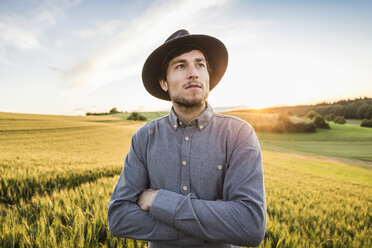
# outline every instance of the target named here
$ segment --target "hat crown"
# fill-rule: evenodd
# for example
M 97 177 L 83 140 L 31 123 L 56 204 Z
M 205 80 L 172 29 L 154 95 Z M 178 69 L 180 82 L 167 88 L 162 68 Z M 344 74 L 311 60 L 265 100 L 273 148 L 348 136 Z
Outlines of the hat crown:
M 149 93 L 157 98 L 170 101 L 171 100 L 168 92 L 162 89 L 159 83 L 162 71 L 162 66 L 166 57 L 173 51 L 179 47 L 187 45 L 188 46 L 196 46 L 199 50 L 203 51 L 207 59 L 212 72 L 209 79 L 209 90 L 212 90 L 220 81 L 226 70 L 228 62 L 228 54 L 225 45 L 219 40 L 211 36 L 200 34 L 190 34 L 186 29 L 180 29 L 168 37 L 163 44 L 153 51 L 146 60 L 142 70 L 142 79 L 144 86 Z
M 186 30 L 183 29 L 179 30 L 174 33 L 169 37 L 167 39 L 165 42 L 165 43 L 170 41 L 181 37 L 190 35 L 190 33 Z

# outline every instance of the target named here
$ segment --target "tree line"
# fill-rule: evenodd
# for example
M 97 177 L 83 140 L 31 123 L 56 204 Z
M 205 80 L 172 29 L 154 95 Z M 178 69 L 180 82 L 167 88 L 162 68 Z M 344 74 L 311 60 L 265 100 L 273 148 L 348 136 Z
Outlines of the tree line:
M 87 111 L 86 116 L 98 116 L 109 115 L 121 113 L 125 113 L 122 111 L 120 111 L 115 107 L 114 107 L 108 112 L 104 112 L 96 113 L 88 112 Z M 128 120 L 142 121 L 146 121 L 147 119 L 146 117 L 137 112 L 132 112 L 127 119 Z M 128 112 L 124 112 L 126 113 L 128 113 Z
M 336 117 L 341 116 L 347 119 L 372 119 L 372 98 L 365 97 L 361 98 L 342 100 L 331 103 L 323 102 L 318 104 L 312 105 L 289 106 L 283 107 L 276 107 L 263 109 L 260 111 L 267 113 L 285 113 L 289 115 L 305 116 L 311 110 L 316 112 L 323 116 L 332 115 Z
M 86 116 L 97 116 L 108 115 L 113 114 L 122 113 L 124 112 L 120 111 L 115 107 L 113 108 L 108 112 L 98 112 L 100 113 L 92 112 L 88 112 L 87 111 Z

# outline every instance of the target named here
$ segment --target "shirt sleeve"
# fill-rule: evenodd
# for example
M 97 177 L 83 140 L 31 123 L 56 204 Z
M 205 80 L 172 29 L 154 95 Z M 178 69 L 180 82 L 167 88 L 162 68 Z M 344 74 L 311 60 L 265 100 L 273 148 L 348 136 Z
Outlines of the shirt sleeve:
M 160 190 L 153 203 L 150 209 L 150 214 L 155 218 L 179 229 L 193 236 L 209 241 L 230 243 L 235 245 L 250 246 L 258 246 L 262 241 L 266 228 L 266 208 L 261 151 L 257 137 L 252 127 L 245 123 L 239 130 L 231 157 L 226 172 L 223 189 L 223 201 L 209 201 L 201 199 L 197 199 L 192 193 L 185 196 L 168 190 Z
M 138 196 L 144 189 L 148 188 L 148 174 L 144 162 L 143 154 L 141 150 L 141 142 L 139 142 L 138 136 L 135 134 L 132 139 L 130 150 L 125 160 L 125 165 L 109 202 L 108 213 L 109 230 L 113 236 L 130 238 L 142 240 L 176 240 L 179 236 L 179 230 L 165 223 L 150 216 L 148 211 L 142 210 L 137 204 L 137 200 Z

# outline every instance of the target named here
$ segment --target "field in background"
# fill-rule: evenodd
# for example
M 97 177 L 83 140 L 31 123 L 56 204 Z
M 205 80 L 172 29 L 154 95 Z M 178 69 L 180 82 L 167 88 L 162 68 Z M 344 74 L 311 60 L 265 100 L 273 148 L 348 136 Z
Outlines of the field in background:
M 98 116 L 80 117 L 33 115 L 0 113 L 0 171 L 2 175 L 0 183 L 1 202 L 0 213 L 0 247 L 26 246 L 71 247 L 81 246 L 92 247 L 112 247 L 119 246 L 134 247 L 134 241 L 110 237 L 107 226 L 107 208 L 109 198 L 116 183 L 133 134 L 144 122 L 125 121 L 123 116 Z M 258 133 L 263 150 L 265 181 L 267 200 L 268 223 L 267 232 L 262 247 L 372 247 L 370 224 L 372 220 L 372 174 L 370 158 L 372 149 L 370 129 L 365 129 L 355 126 L 332 125 L 332 129 L 309 134 L 276 134 Z M 319 157 L 312 154 L 334 157 L 340 157 L 345 152 L 345 158 L 353 160 L 340 161 L 327 157 Z M 353 166 L 356 159 L 364 159 L 365 168 Z M 151 118 L 159 118 L 163 113 L 153 113 Z M 255 116 L 256 119 L 273 118 L 269 116 Z M 143 247 L 147 243 L 138 241 L 137 247 Z M 345 151 L 340 152 L 339 147 L 345 147 Z M 329 155 L 323 153 L 328 150 Z
M 0 203 L 16 203 L 23 199 L 30 199 L 36 194 L 43 192 L 52 192 L 61 188 L 73 188 L 82 183 L 92 181 L 102 177 L 110 177 L 120 173 L 125 155 L 129 148 L 131 136 L 143 123 L 133 122 L 105 122 L 119 119 L 114 117 L 80 117 L 25 115 L 0 113 L 0 143 L 1 151 L 0 160 L 1 164 L 0 169 L 2 176 L 0 180 Z
M 148 119 L 146 120 L 149 121 L 160 118 L 169 114 L 169 112 L 137 112 Z M 127 118 L 132 114 L 130 113 L 119 113 L 111 115 L 111 116 L 120 118 L 122 120 L 127 120 Z
M 331 130 L 319 129 L 314 133 L 277 133 L 257 132 L 263 150 L 267 150 L 290 153 L 294 153 L 341 158 L 346 159 L 350 159 L 350 163 L 366 166 L 372 168 L 371 164 L 372 160 L 372 128 L 359 127 L 361 120 L 347 120 L 347 124 L 343 125 L 330 122 Z M 262 123 L 265 125 L 271 124 L 272 125 L 276 122 L 277 114 L 250 113 L 240 112 L 229 112 L 229 114 L 236 116 L 252 124 Z M 369 163 L 359 162 L 365 161 Z

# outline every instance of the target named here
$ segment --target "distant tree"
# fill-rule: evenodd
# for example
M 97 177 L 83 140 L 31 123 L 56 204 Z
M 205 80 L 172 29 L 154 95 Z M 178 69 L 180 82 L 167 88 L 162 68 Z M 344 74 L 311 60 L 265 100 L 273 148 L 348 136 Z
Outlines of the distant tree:
M 310 110 L 306 115 L 307 118 L 313 120 L 316 116 L 320 115 L 314 110 Z
M 343 116 L 338 116 L 334 118 L 334 123 L 341 124 L 345 124 L 346 122 L 346 121 Z
M 363 127 L 372 127 L 372 119 L 365 119 L 362 121 L 360 126 Z
M 372 104 L 370 105 L 369 105 L 368 109 L 366 111 L 366 118 L 371 119 L 372 119 Z
M 280 113 L 277 117 L 277 121 L 276 122 L 272 127 L 273 131 L 276 132 L 286 132 L 288 128 L 289 123 L 290 125 L 290 120 L 289 116 L 284 113 Z
M 335 116 L 344 116 L 345 112 L 346 105 L 340 104 L 335 104 L 334 106 L 330 106 L 330 113 L 331 113 Z
M 87 111 L 86 116 L 101 116 L 109 114 L 105 112 L 98 113 L 92 112 L 88 112 Z
M 325 115 L 324 119 L 325 117 L 325 120 L 329 121 L 333 121 L 335 117 L 332 113 L 330 114 Z
M 294 133 L 303 132 L 315 132 L 316 130 L 316 125 L 311 121 L 306 120 L 298 121 L 293 121 L 293 118 L 284 113 L 280 113 L 277 118 L 277 122 L 276 126 L 271 130 L 274 132 L 296 132 Z
M 369 105 L 367 104 L 363 104 L 361 105 L 357 108 L 357 112 L 356 113 L 357 117 L 361 119 L 366 118 L 368 117 L 366 116 L 368 109 Z
M 132 112 L 130 116 L 126 119 L 129 120 L 142 121 L 146 121 L 147 119 L 146 117 L 137 112 Z
M 119 112 L 115 106 L 114 108 L 112 108 L 109 112 L 109 114 L 113 114 L 120 113 L 120 110 Z
M 347 105 L 345 105 L 344 110 L 344 114 L 343 116 L 348 119 L 357 118 L 356 114 L 356 110 L 358 105 L 358 102 L 353 102 Z
M 284 113 L 282 113 L 278 115 L 277 120 L 277 121 L 281 122 L 285 122 L 286 123 L 290 121 L 290 119 L 288 115 Z
M 304 132 L 311 133 L 311 132 L 315 132 L 316 130 L 316 125 L 312 122 L 304 122 L 303 124 L 303 128 Z
M 313 120 L 313 121 L 317 128 L 321 128 L 328 129 L 331 127 L 329 125 L 321 115 L 316 115 Z

